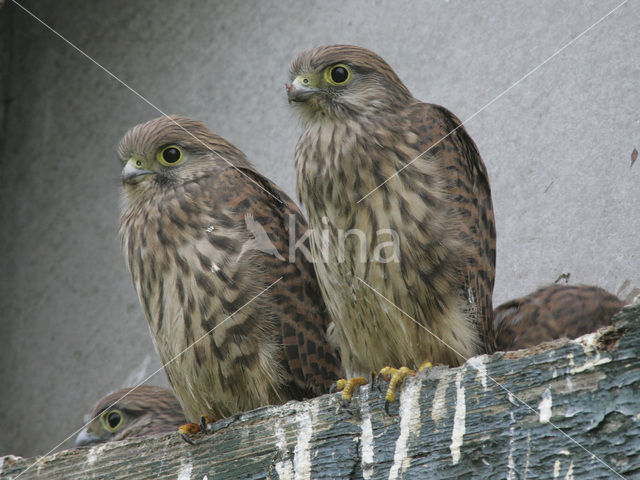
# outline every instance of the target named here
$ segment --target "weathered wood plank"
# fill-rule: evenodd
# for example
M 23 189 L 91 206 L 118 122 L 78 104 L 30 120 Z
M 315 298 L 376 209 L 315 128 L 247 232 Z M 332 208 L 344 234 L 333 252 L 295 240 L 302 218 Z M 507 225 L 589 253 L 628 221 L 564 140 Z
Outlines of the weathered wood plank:
M 624 308 L 614 325 L 574 341 L 558 341 L 527 350 L 477 357 L 457 369 L 435 368 L 404 384 L 398 403 L 392 407 L 392 416 L 385 415 L 383 394 L 375 388 L 363 387 L 349 413 L 340 407 L 335 396 L 326 395 L 306 402 L 291 402 L 283 406 L 262 408 L 214 424 L 212 434 L 198 438 L 195 447 L 186 444 L 175 435 L 153 437 L 66 451 L 40 459 L 1 458 L 0 473 L 3 479 L 149 479 L 153 478 L 216 479 L 430 478 L 435 479 L 480 478 L 540 479 L 557 478 L 640 478 L 640 305 Z

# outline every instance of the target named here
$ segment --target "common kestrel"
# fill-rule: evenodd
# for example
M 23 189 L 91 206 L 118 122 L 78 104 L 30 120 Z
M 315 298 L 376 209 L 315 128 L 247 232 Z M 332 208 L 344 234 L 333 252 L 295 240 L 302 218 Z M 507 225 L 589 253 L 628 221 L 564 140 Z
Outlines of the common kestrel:
M 362 375 L 386 365 L 402 365 L 415 369 L 426 360 L 453 366 L 461 364 L 468 357 L 495 349 L 492 315 L 496 236 L 488 175 L 476 145 L 456 117 L 445 108 L 416 100 L 391 68 L 379 55 L 357 46 L 333 45 L 317 47 L 299 54 L 291 66 L 291 84 L 287 84 L 288 100 L 296 105 L 304 127 L 296 148 L 297 192 L 308 212 L 311 244 L 321 289 L 335 326 L 335 339 L 348 375 Z
M 162 387 L 142 385 L 136 388 L 128 388 L 119 390 L 100 399 L 95 405 L 90 415 L 91 421 L 78 435 L 75 442 L 75 446 L 84 446 L 129 438 L 160 434 L 174 431 L 186 422 L 179 403 L 171 391 Z
M 306 230 L 306 223 L 295 203 L 273 183 L 258 173 L 240 150 L 222 138 L 210 132 L 201 122 L 180 116 L 158 118 L 132 128 L 121 141 L 118 154 L 125 165 L 122 176 L 124 194 L 120 229 L 126 260 L 158 352 L 187 420 L 193 422 L 204 416 L 219 418 L 270 404 L 281 404 L 289 400 L 310 397 L 323 393 L 339 375 L 339 362 L 324 336 L 329 322 L 312 266 L 305 258 L 302 249 L 293 248 Z
M 509 301 L 497 307 L 494 311 L 494 320 L 497 348 L 501 350 L 514 350 L 532 347 L 542 342 L 566 337 L 572 339 L 591 332 L 602 326 L 610 324 L 613 316 L 624 306 L 624 302 L 614 295 L 599 287 L 583 285 L 576 286 L 562 285 L 551 285 L 539 289 L 529 295 Z

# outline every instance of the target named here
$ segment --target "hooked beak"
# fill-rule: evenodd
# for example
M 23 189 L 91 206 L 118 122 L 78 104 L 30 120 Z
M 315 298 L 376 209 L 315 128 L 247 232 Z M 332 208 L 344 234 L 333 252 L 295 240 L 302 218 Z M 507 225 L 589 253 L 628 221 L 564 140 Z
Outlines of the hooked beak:
M 318 89 L 312 86 L 312 79 L 307 75 L 299 75 L 294 80 L 292 84 L 285 84 L 289 103 L 294 102 L 304 102 L 312 95 L 318 91 Z
M 122 180 L 124 184 L 134 185 L 142 181 L 145 176 L 151 174 L 155 173 L 155 172 L 141 168 L 143 165 L 141 161 L 131 158 L 126 164 L 122 172 Z
M 101 438 L 95 435 L 90 432 L 85 428 L 77 436 L 75 442 L 75 447 L 85 446 L 101 442 Z

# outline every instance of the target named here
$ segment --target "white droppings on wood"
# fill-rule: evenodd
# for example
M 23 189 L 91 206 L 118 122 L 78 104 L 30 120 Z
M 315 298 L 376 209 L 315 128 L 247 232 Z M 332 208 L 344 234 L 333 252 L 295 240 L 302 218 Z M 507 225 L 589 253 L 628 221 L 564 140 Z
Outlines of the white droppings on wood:
M 541 401 L 538 405 L 539 415 L 539 419 L 540 423 L 548 423 L 551 417 L 552 413 L 552 396 L 550 387 L 543 392 Z
M 287 449 L 286 436 L 281 424 L 281 420 L 277 418 L 274 428 L 274 434 L 276 441 L 276 447 L 278 450 L 279 460 L 275 464 L 275 468 L 281 480 L 294 480 L 293 466 Z
M 212 273 L 216 273 L 220 271 L 222 269 L 214 262 L 212 262 L 210 269 L 210 270 Z
M 45 465 L 46 461 L 45 457 L 38 457 L 37 462 L 37 466 L 36 475 L 38 478 L 41 474 L 41 470 Z
M 405 380 L 401 395 L 399 411 L 400 423 L 400 433 L 396 443 L 394 455 L 394 461 L 388 476 L 389 480 L 398 478 L 401 467 L 403 472 L 409 467 L 411 461 L 405 461 L 407 457 L 409 434 L 419 435 L 421 423 L 421 413 L 419 401 L 422 383 L 419 379 Z
M 558 458 L 554 463 L 553 474 L 553 478 L 555 479 L 559 478 L 560 470 L 560 461 Z
M 4 464 L 5 460 L 7 461 L 9 465 L 24 459 L 23 457 L 18 456 L 10 454 L 4 456 L 0 456 L 0 474 L 4 474 Z M 10 477 L 8 478 L 12 478 L 14 477 Z
M 565 381 L 567 392 L 572 392 L 574 389 L 573 380 L 572 382 L 572 377 L 567 376 L 565 379 Z
M 371 418 L 368 399 L 369 395 L 369 388 L 362 388 L 360 392 L 362 422 L 361 427 L 362 431 L 361 436 L 361 465 L 364 479 L 368 480 L 372 478 L 374 466 L 374 442 Z
M 466 428 L 466 417 L 465 390 L 463 383 L 464 367 L 456 374 L 456 406 L 455 410 L 450 449 L 452 457 L 452 464 L 455 465 L 460 461 L 460 449 L 463 443 L 463 439 Z
M 294 451 L 293 466 L 296 480 L 306 480 L 311 478 L 311 458 L 310 443 L 313 432 L 313 419 L 310 410 L 312 407 L 315 411 L 313 417 L 317 416 L 317 403 L 313 403 L 311 407 L 305 404 L 305 408 L 296 414 L 296 420 L 298 428 L 298 434 Z
M 592 333 L 588 333 L 578 338 L 573 341 L 581 345 L 586 355 L 590 355 L 592 352 L 597 351 L 597 340 L 599 336 L 596 331 Z
M 514 460 L 513 455 L 515 448 L 514 434 L 515 428 L 514 426 L 515 422 L 515 418 L 512 410 L 509 414 L 511 422 L 509 429 L 509 444 L 508 467 L 507 480 L 514 480 L 518 478 L 517 472 L 515 470 L 515 464 Z
M 445 407 L 446 393 L 449 383 L 450 383 L 451 375 L 447 374 L 443 374 L 438 383 L 435 390 L 433 402 L 431 412 L 431 417 L 435 424 L 439 423 L 440 419 L 445 415 L 446 411 Z
M 573 462 L 571 459 L 569 467 L 565 476 L 565 480 L 574 480 L 573 468 L 574 468 Z
M 585 361 L 583 365 L 569 369 L 569 373 L 572 375 L 588 370 L 591 370 L 600 365 L 605 364 L 611 362 L 611 357 L 607 356 L 601 356 L 600 352 L 597 352 L 595 356 Z
M 182 459 L 181 462 L 181 466 L 178 472 L 177 480 L 189 480 L 191 479 L 191 475 L 193 468 L 192 462 Z
M 487 372 L 486 361 L 489 357 L 486 355 L 481 355 L 474 357 L 470 358 L 467 362 L 470 366 L 477 370 L 478 374 L 478 378 L 484 390 L 488 389 L 487 388 Z
M 573 353 L 569 353 L 566 357 L 568 361 L 568 365 L 572 367 L 574 367 L 575 366 L 574 357 Z
M 97 445 L 89 449 L 88 453 L 87 454 L 87 460 L 86 460 L 88 465 L 91 466 L 95 463 L 104 450 L 107 448 L 108 444 L 104 443 L 104 444 Z

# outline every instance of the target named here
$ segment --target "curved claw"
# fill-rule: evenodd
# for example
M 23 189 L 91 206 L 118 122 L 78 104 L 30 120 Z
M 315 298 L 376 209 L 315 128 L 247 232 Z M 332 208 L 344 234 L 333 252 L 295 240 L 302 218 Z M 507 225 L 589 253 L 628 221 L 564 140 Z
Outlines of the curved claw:
M 201 431 L 206 432 L 208 431 L 207 425 L 213 423 L 213 420 L 209 417 L 205 415 L 201 415 L 199 426 Z
M 350 415 L 353 416 L 354 413 L 353 412 L 350 407 L 351 407 L 350 401 L 342 399 L 340 403 L 340 405 L 343 411 L 344 411 Z
M 348 406 L 351 401 L 352 397 L 352 393 L 356 386 L 362 385 L 367 383 L 367 380 L 362 377 L 355 377 L 347 380 L 345 379 L 340 379 L 335 382 L 330 388 L 330 393 L 333 393 L 334 391 L 341 392 L 341 402 L 344 407 Z
M 390 367 L 385 367 L 380 371 L 379 376 L 382 376 L 385 380 L 389 381 L 385 398 L 385 412 L 389 415 L 389 407 L 391 403 L 395 402 L 396 398 L 396 390 L 398 385 L 402 383 L 407 376 L 412 376 L 416 375 L 416 372 L 404 366 L 398 369 Z
M 191 440 L 190 436 L 196 434 L 202 430 L 199 424 L 195 423 L 188 423 L 179 427 L 178 432 L 183 439 L 188 443 L 195 446 L 195 443 Z
M 192 441 L 186 433 L 183 433 L 180 435 L 183 440 L 189 444 L 194 446 L 197 444 L 193 441 Z

